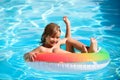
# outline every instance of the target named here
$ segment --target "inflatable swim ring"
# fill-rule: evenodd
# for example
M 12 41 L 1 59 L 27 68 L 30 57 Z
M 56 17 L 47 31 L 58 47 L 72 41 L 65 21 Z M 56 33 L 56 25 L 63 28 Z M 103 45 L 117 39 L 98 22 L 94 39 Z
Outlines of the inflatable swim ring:
M 93 71 L 101 69 L 105 67 L 109 64 L 110 60 L 110 58 L 109 53 L 104 49 L 99 50 L 97 53 L 75 53 L 77 54 L 71 53 L 45 53 L 37 54 L 37 57 L 36 57 L 34 62 L 27 62 L 28 65 L 38 70 L 50 71 L 55 72 L 78 72 Z

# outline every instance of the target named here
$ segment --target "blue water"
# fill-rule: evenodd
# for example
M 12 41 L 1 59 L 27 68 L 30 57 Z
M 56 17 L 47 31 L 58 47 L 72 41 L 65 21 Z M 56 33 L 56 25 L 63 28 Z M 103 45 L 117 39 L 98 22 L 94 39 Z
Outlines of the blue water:
M 120 35 L 120 19 L 120 11 L 119 6 L 120 8 L 119 0 L 0 0 L 0 80 L 119 80 L 120 78 Z M 38 71 L 30 67 L 24 62 L 23 57 L 24 54 L 39 46 L 40 38 L 44 28 L 48 23 L 52 22 L 56 23 L 61 26 L 62 33 L 60 37 L 64 37 L 65 31 L 65 25 L 63 21 L 62 22 L 62 17 L 66 15 L 67 16 L 68 16 L 71 22 L 71 27 L 72 37 L 78 40 L 85 39 L 89 40 L 90 37 L 95 37 L 98 41 L 99 46 L 103 47 L 109 52 L 111 59 L 111 60 L 108 66 L 103 69 L 97 71 L 91 72 L 79 73 L 75 74 L 71 73 L 57 73 L 42 71 Z

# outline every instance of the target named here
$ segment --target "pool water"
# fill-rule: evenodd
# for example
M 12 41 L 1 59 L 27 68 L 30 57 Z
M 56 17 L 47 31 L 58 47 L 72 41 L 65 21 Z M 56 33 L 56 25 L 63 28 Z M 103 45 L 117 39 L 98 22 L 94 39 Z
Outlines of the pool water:
M 119 0 L 66 0 L 0 0 L 0 80 L 108 80 L 119 80 L 120 78 L 120 35 L 120 9 Z M 56 73 L 44 71 L 39 71 L 32 68 L 28 66 L 25 62 L 23 58 L 23 55 L 28 52 L 39 46 L 40 38 L 45 26 L 49 23 L 52 22 L 56 23 L 61 26 L 62 33 L 60 37 L 64 37 L 65 31 L 65 25 L 62 19 L 63 16 L 68 16 L 71 22 L 71 31 L 72 37 L 78 40 L 86 39 L 87 40 L 92 37 L 95 37 L 98 41 L 99 46 L 103 47 L 104 48 L 109 52 L 111 59 L 111 60 L 108 66 L 103 69 L 96 71 L 92 72 L 76 73 L 78 74 L 70 73 L 62 73 L 56 72 Z

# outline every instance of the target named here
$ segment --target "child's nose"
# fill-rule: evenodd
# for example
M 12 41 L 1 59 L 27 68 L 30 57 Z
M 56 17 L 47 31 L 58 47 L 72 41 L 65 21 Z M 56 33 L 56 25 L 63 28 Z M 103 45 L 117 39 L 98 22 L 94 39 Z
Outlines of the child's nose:
M 57 42 L 58 40 L 59 39 L 55 38 L 54 41 Z

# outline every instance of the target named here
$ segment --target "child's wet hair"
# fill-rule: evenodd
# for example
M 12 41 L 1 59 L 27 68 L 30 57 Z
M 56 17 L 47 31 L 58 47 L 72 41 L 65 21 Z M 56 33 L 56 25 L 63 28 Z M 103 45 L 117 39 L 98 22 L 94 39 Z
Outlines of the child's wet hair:
M 43 43 L 44 45 L 45 41 L 45 40 L 47 36 L 51 36 L 57 34 L 58 31 L 61 32 L 60 27 L 59 25 L 58 27 L 58 25 L 54 23 L 49 23 L 51 24 L 48 24 L 45 28 L 43 33 L 41 37 L 41 43 Z

